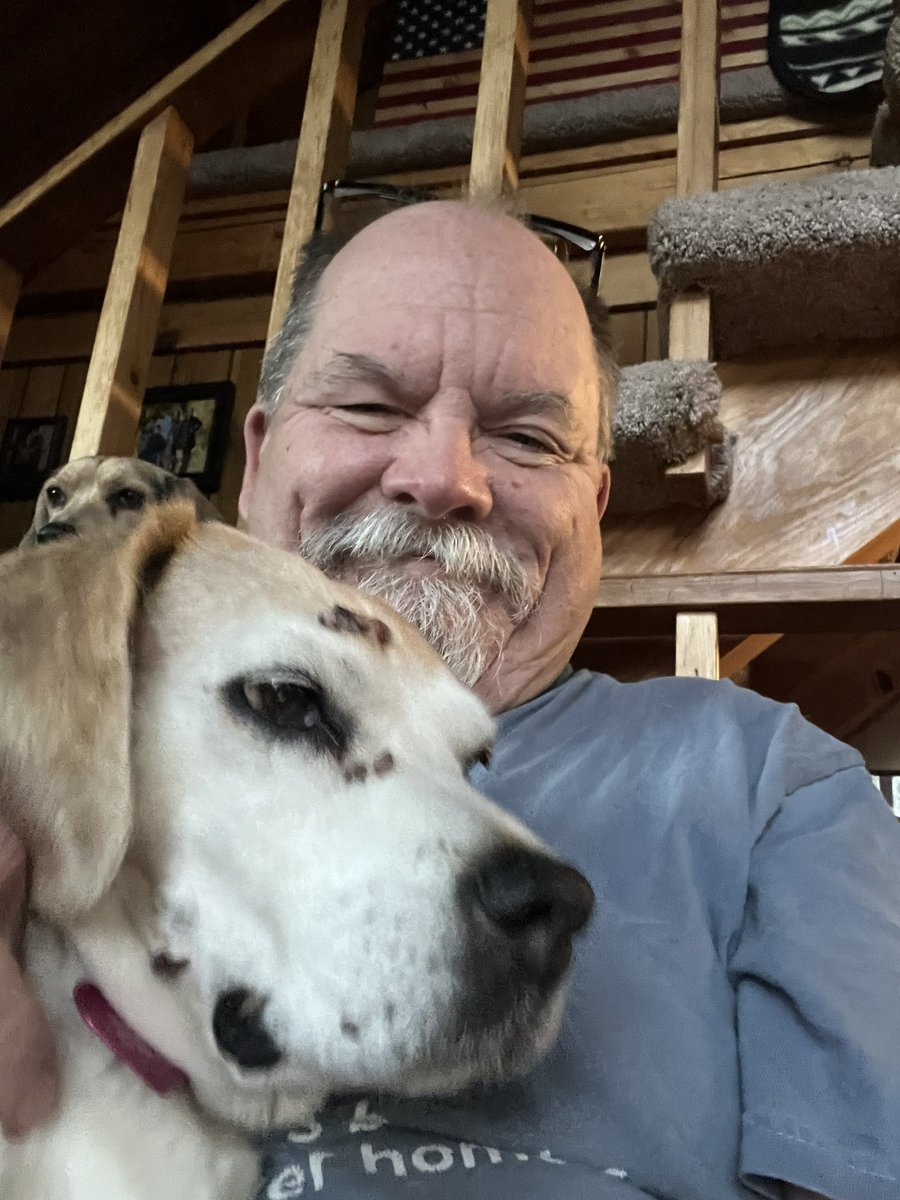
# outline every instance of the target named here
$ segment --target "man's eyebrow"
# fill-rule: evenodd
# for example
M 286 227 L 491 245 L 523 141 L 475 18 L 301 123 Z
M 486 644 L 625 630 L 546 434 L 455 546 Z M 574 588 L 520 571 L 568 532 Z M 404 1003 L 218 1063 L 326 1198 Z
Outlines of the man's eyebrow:
M 337 352 L 329 362 L 315 373 L 313 381 L 315 387 L 330 387 L 353 383 L 369 383 L 377 385 L 393 395 L 400 396 L 405 390 L 401 378 L 384 363 L 378 359 L 367 354 L 347 352 Z
M 503 405 L 521 413 L 549 416 L 565 425 L 571 425 L 573 421 L 573 408 L 570 398 L 564 393 L 551 390 L 538 389 L 510 392 L 503 396 Z

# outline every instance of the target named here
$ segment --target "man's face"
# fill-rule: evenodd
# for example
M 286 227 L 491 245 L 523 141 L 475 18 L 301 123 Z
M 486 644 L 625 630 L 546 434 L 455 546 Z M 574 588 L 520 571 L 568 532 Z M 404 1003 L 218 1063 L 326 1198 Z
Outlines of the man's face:
M 330 264 L 323 277 L 313 326 L 292 370 L 281 404 L 271 422 L 256 408 L 246 422 L 247 465 L 240 507 L 250 532 L 284 548 L 311 547 L 313 560 L 347 579 L 391 596 L 425 587 L 475 587 L 480 607 L 473 636 L 483 642 L 477 689 L 496 711 L 520 702 L 547 686 L 567 662 L 594 603 L 601 562 L 598 516 L 605 506 L 609 474 L 597 458 L 598 385 L 588 321 L 567 272 L 534 236 L 511 219 L 458 204 L 433 202 L 392 213 L 361 232 Z M 315 546 L 326 530 L 377 513 L 376 539 L 388 531 L 393 548 L 387 564 L 372 553 L 371 535 L 363 536 L 363 554 L 317 557 Z M 474 572 L 452 569 L 453 554 L 407 547 L 393 526 L 397 516 L 413 533 L 458 530 L 474 534 Z M 453 627 L 453 603 L 442 617 L 439 603 L 436 619 Z M 508 592 L 501 581 L 504 563 L 515 577 Z

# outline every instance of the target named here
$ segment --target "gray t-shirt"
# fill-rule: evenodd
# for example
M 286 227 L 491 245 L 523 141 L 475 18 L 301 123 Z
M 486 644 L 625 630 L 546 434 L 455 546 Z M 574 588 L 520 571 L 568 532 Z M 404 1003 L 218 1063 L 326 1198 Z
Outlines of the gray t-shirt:
M 325 1112 L 309 1127 L 267 1139 L 261 1200 L 321 1195 L 329 1200 L 414 1196 L 429 1200 L 638 1200 L 735 1200 L 755 1193 L 777 1199 L 780 1178 L 843 1200 L 900 1199 L 900 829 L 855 752 L 812 727 L 796 711 L 728 684 L 671 678 L 626 685 L 580 671 L 502 718 L 493 764 L 473 771 L 473 783 L 527 823 L 590 878 L 598 897 L 596 915 L 577 947 L 570 1002 L 559 1043 L 526 1080 L 447 1101 L 398 1102 L 375 1097 Z

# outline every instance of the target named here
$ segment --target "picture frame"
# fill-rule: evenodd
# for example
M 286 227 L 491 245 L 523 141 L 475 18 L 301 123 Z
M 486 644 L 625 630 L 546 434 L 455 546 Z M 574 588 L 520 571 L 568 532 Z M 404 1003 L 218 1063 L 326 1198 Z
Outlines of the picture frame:
M 155 464 L 193 482 L 208 497 L 219 490 L 228 445 L 230 421 L 234 403 L 235 387 L 231 381 L 151 387 L 144 394 L 137 439 L 136 457 Z
M 67 423 L 66 416 L 7 418 L 0 441 L 0 501 L 36 500 L 44 482 L 61 464 Z

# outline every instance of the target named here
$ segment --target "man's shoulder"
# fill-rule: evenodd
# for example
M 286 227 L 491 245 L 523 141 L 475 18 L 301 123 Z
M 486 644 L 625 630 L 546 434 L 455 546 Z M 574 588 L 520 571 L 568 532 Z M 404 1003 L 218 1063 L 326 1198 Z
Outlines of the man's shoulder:
M 751 779 L 768 769 L 777 769 L 786 793 L 845 768 L 863 765 L 859 753 L 805 720 L 796 705 L 780 703 L 726 680 L 719 681 L 678 677 L 662 677 L 626 683 L 596 672 L 581 670 L 572 673 L 551 690 L 511 714 L 504 732 L 537 745 L 548 741 L 588 757 L 608 758 L 612 749 L 623 746 L 636 755 L 646 754 L 650 745 L 672 756 L 673 762 L 708 761 L 711 754 L 726 757 L 736 768 L 743 763 Z

